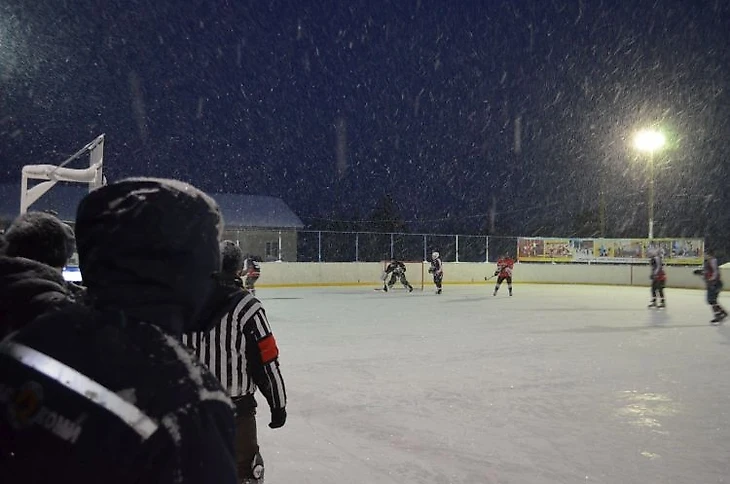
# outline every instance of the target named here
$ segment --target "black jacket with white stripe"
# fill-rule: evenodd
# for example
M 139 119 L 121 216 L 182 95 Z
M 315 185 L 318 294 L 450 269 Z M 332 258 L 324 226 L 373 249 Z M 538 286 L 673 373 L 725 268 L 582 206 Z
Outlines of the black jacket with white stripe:
M 0 345 L 0 405 L 7 408 L 6 419 L 0 419 L 0 483 L 91 482 L 118 483 L 164 483 L 237 482 L 233 461 L 233 414 L 230 400 L 214 377 L 174 338 L 153 325 L 124 319 L 122 313 L 104 313 L 77 305 L 40 318 Z
M 208 331 L 183 335 L 183 343 L 189 346 L 201 362 L 205 364 L 220 381 L 234 400 L 248 395 L 253 396 L 258 388 L 266 399 L 271 410 L 286 408 L 286 390 L 279 363 L 279 351 L 264 309 L 259 300 L 242 287 L 240 278 L 227 278 L 223 276 L 218 280 L 220 296 L 216 307 L 211 307 L 208 316 L 212 322 Z
M 204 193 L 179 182 L 144 179 L 114 183 L 92 191 L 82 201 L 77 211 L 76 234 L 81 270 L 88 288 L 88 305 L 72 304 L 50 309 L 29 296 L 18 304 L 34 305 L 34 315 L 42 314 L 0 343 L 0 483 L 40 483 L 187 484 L 208 482 L 237 484 L 234 454 L 234 415 L 231 400 L 218 381 L 178 340 L 183 332 L 201 329 L 197 317 L 214 287 L 212 274 L 220 268 L 219 242 L 221 219 L 218 208 Z M 0 292 L 7 288 L 0 277 Z M 35 272 L 21 277 L 39 277 Z

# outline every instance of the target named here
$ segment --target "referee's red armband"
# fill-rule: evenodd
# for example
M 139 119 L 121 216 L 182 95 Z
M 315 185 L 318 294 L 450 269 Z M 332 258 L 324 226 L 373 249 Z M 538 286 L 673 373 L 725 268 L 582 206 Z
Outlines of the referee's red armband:
M 273 334 L 270 334 L 258 342 L 258 346 L 261 354 L 262 363 L 266 364 L 272 361 L 278 357 L 279 351 Z

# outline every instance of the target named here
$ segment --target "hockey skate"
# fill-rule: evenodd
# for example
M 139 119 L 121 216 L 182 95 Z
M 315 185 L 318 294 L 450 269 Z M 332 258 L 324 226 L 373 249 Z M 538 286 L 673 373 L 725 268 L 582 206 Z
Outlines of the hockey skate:
M 662 309 L 666 308 L 666 305 L 665 300 L 662 299 L 657 306 L 658 309 Z
M 711 320 L 711 324 L 721 324 L 727 317 L 728 313 L 724 311 L 715 314 L 715 317 Z
M 656 300 L 654 299 L 652 299 L 650 303 L 649 303 L 647 307 L 650 308 L 656 308 L 657 306 Z
M 413 292 L 413 287 L 409 285 L 408 288 L 409 293 L 412 292 Z
M 383 291 L 386 292 L 388 292 L 388 286 L 386 285 L 383 286 Z

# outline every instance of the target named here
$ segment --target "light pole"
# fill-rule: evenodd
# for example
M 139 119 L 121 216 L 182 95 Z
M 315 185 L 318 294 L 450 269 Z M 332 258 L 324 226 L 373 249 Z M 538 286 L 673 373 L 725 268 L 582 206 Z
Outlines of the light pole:
M 634 142 L 635 149 L 649 153 L 649 217 L 648 238 L 653 240 L 654 212 L 654 153 L 660 150 L 664 145 L 666 140 L 663 134 L 654 130 L 642 130 L 635 135 Z

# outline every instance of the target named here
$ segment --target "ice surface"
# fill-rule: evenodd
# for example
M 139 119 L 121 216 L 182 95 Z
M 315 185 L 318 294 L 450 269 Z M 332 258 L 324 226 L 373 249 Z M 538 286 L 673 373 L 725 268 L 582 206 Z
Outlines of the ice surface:
M 701 291 L 668 289 L 668 310 L 647 310 L 648 288 L 584 286 L 515 285 L 515 296 L 508 298 L 505 284 L 495 298 L 489 286 L 445 286 L 444 293 L 392 291 L 384 294 L 368 288 L 258 289 L 281 350 L 281 363 L 289 397 L 288 420 L 284 429 L 268 429 L 269 411 L 259 395 L 259 436 L 268 482 L 292 484 L 425 483 L 714 483 L 730 481 L 730 326 L 710 326 L 711 313 Z

